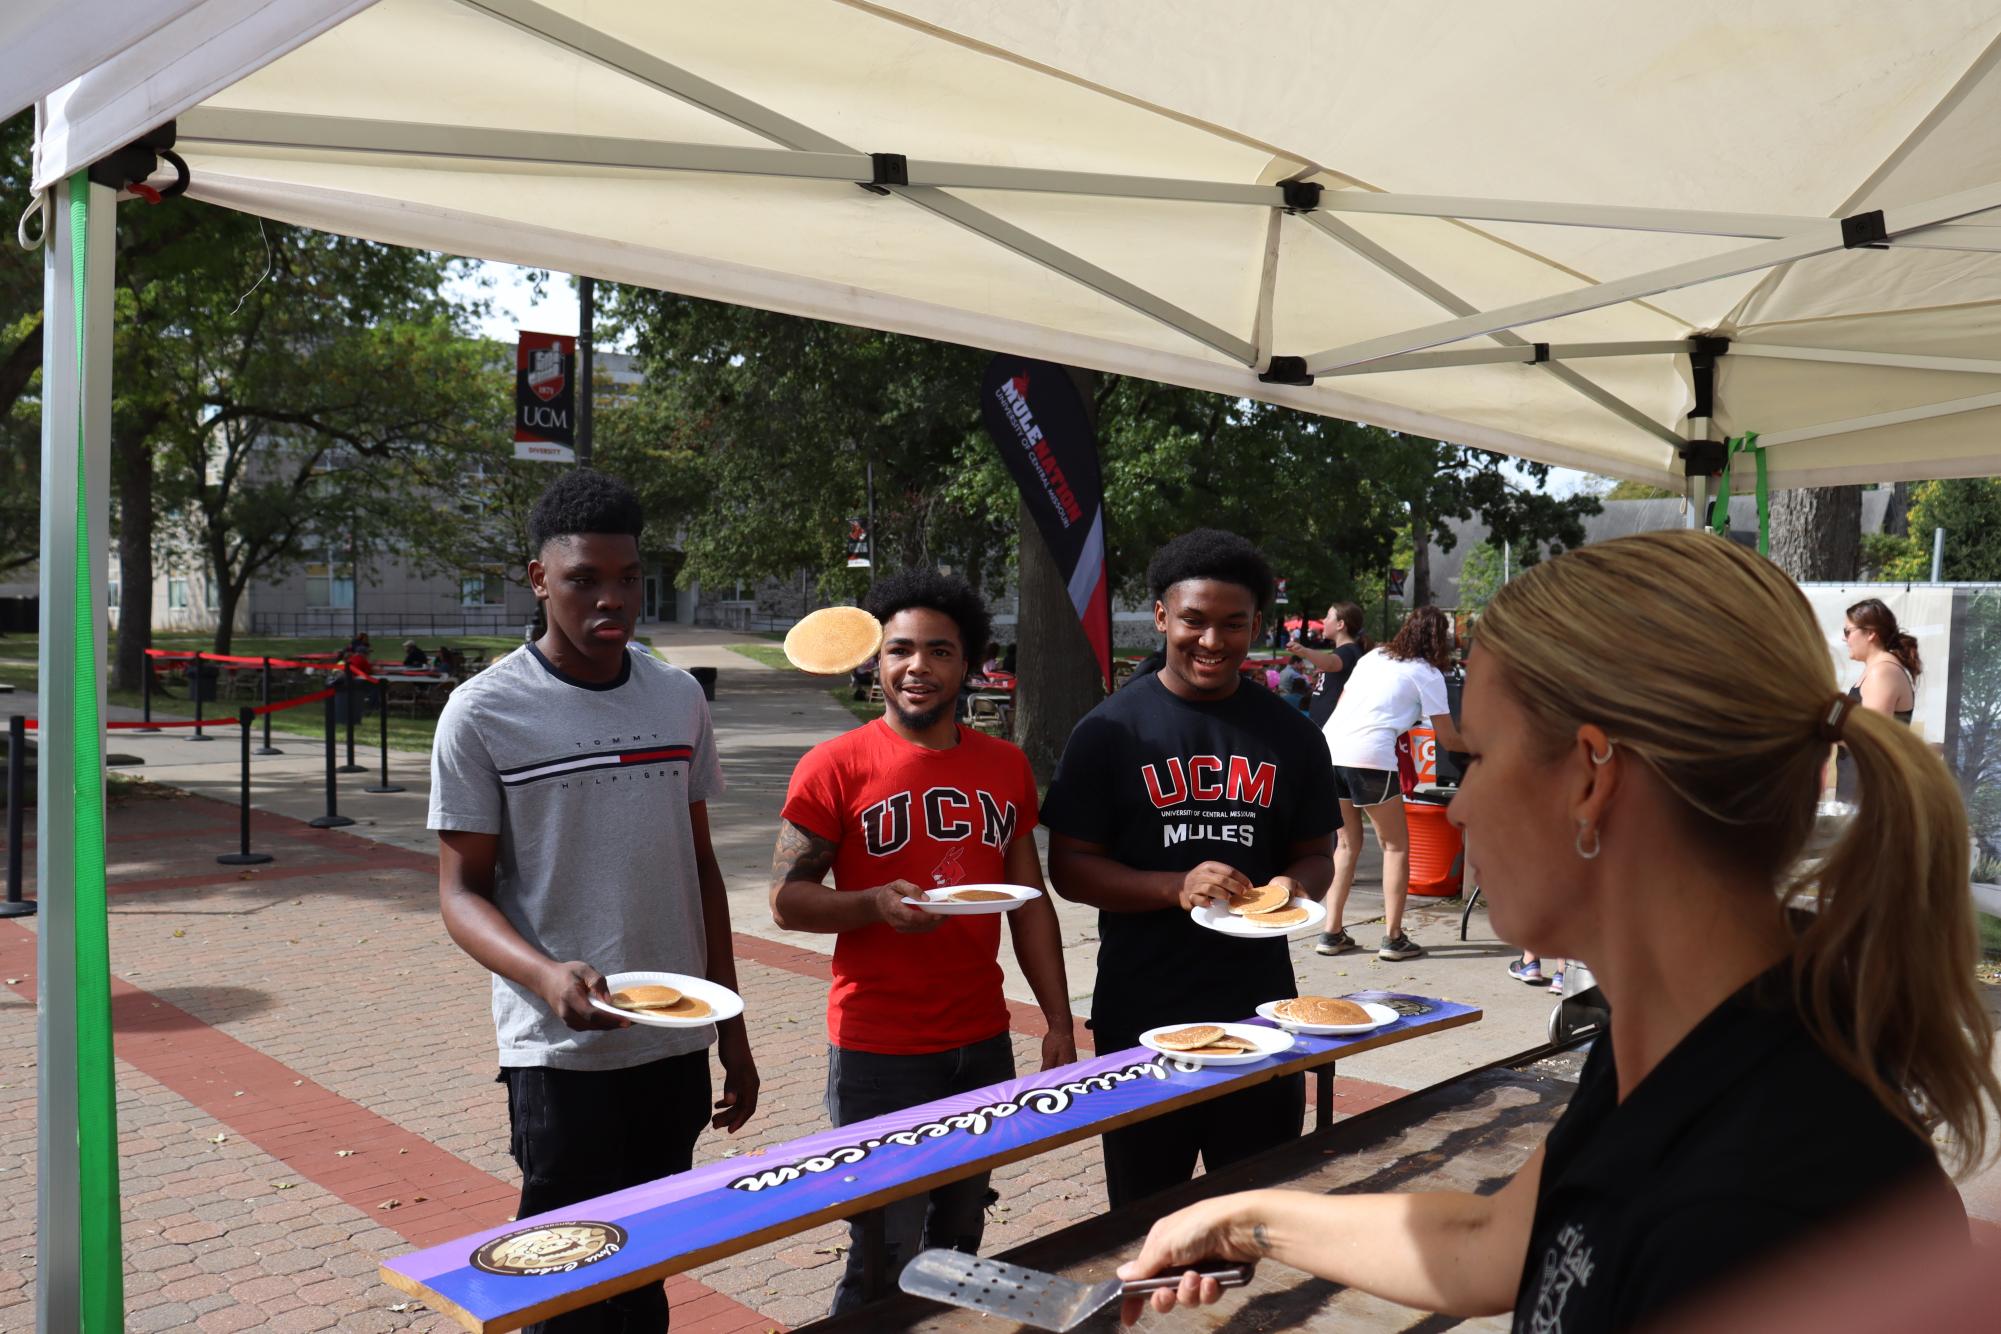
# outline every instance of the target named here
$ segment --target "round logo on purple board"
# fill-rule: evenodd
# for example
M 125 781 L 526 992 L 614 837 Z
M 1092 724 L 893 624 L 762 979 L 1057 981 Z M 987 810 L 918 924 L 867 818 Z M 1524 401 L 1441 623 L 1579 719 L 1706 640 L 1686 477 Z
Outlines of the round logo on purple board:
M 470 1263 L 482 1271 L 505 1276 L 537 1276 L 572 1271 L 619 1253 L 627 1240 L 626 1230 L 610 1222 L 579 1220 L 523 1229 L 490 1240 L 472 1252 Z

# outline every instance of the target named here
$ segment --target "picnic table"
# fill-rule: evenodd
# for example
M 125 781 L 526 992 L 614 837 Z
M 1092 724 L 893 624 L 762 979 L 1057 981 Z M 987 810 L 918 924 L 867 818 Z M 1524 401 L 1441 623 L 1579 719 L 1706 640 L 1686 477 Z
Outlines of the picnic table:
M 1402 1017 L 1388 1026 L 1353 1036 L 1296 1036 L 1293 1048 L 1247 1066 L 1189 1066 L 1136 1046 L 793 1141 L 756 1154 L 730 1159 L 382 1262 L 381 1278 L 475 1331 L 507 1331 L 773 1241 L 1114 1129 L 1288 1075 L 1311 1071 L 1317 1079 L 1317 1126 L 1331 1126 L 1335 1061 L 1480 1020 L 1479 1009 L 1449 1001 L 1394 993 L 1362 992 L 1355 997 L 1391 1005 Z

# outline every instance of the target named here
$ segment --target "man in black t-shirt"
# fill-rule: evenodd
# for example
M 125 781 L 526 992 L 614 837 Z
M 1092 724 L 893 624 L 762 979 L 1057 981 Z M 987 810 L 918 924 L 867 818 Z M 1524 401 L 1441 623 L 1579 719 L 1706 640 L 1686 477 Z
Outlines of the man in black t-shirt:
M 1332 833 L 1338 820 L 1331 762 L 1323 738 L 1302 713 L 1265 689 L 1243 688 L 1239 669 L 1258 635 L 1273 589 L 1271 568 L 1245 539 L 1217 530 L 1195 530 L 1161 547 L 1148 569 L 1158 631 L 1165 636 L 1164 665 L 1157 675 L 1139 676 L 1094 709 L 1073 731 L 1041 812 L 1050 833 L 1049 876 L 1058 894 L 1100 909 L 1100 947 L 1091 1023 L 1100 1053 L 1133 1046 L 1141 1032 L 1156 1025 L 1249 1018 L 1261 1002 L 1297 995 L 1287 941 L 1235 939 L 1195 925 L 1189 910 L 1272 881 L 1318 901 L 1332 882 Z M 1108 1194 L 1114 1208 L 1191 1178 L 1199 1156 L 1208 1171 L 1300 1134 L 1304 1109 L 1304 1078 L 1295 1075 L 1105 1134 Z

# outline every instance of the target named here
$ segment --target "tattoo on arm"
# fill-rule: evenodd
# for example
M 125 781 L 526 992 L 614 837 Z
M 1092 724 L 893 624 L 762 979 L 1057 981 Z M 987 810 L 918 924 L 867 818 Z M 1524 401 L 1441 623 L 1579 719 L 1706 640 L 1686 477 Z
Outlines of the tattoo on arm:
M 820 881 L 831 867 L 837 851 L 837 844 L 802 829 L 789 821 L 782 821 L 775 848 L 772 866 L 772 885 L 773 889 L 790 880 Z
M 1266 1226 L 1262 1221 L 1253 1225 L 1252 1236 L 1252 1244 L 1260 1255 L 1269 1255 L 1271 1248 L 1271 1243 Z

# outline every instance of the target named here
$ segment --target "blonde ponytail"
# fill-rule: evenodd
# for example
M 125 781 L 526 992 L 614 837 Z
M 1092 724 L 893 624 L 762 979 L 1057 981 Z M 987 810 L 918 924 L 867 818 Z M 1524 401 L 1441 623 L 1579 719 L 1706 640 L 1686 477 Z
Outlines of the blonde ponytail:
M 1934 1120 L 1948 1133 L 1947 1155 L 1962 1171 L 1979 1165 L 1989 1149 L 1989 1127 L 1982 1101 L 2001 1102 L 1992 1062 L 1994 1041 L 1990 1019 L 1973 982 L 1972 965 L 1978 946 L 1970 894 L 1970 843 L 1961 794 L 1942 762 L 1905 725 L 1871 709 L 1851 708 L 1842 720 L 1842 735 L 1858 775 L 1857 814 L 1829 855 L 1793 888 L 1817 909 L 1797 941 L 1797 974 L 1803 1018 L 1822 1046 L 1904 1120 L 1924 1132 Z
M 1530 568 L 1499 591 L 1481 617 L 1476 639 L 1553 750 L 1574 743 L 1579 725 L 1595 724 L 1652 771 L 1683 805 L 1692 833 L 1791 902 L 1816 909 L 1794 942 L 1801 1018 L 1821 1046 L 1921 1135 L 1940 1125 L 1949 1133 L 1946 1157 L 1962 1171 L 1980 1163 L 1989 1147 L 1987 1104 L 2001 1102 L 1991 1025 L 1973 980 L 1977 949 L 1969 887 L 1969 836 L 1963 800 L 1945 765 L 1904 724 L 1857 707 L 1836 715 L 1857 769 L 1860 803 L 1848 829 L 1824 861 L 1802 868 L 1800 858 L 1815 821 L 1836 681 L 1823 636 L 1803 593 L 1774 564 L 1706 531 L 1652 532 L 1592 545 Z M 1688 645 L 1728 644 L 1727 676 L 1704 671 Z

